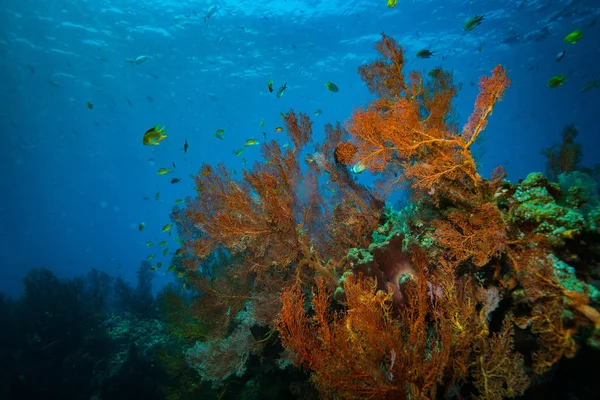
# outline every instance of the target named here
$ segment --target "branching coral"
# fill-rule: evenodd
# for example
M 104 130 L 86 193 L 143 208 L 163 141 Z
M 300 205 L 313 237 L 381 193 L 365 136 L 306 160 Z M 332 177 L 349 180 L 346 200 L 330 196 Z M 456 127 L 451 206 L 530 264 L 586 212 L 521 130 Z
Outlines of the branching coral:
M 476 206 L 473 212 L 468 215 L 457 210 L 451 211 L 444 220 L 437 220 L 432 223 L 432 227 L 435 228 L 434 237 L 440 245 L 447 249 L 450 258 L 459 263 L 470 260 L 477 266 L 481 267 L 486 265 L 493 256 L 502 254 L 507 240 L 507 228 L 497 208 L 492 203 L 483 203 Z
M 282 294 L 283 308 L 276 325 L 280 333 L 283 345 L 292 351 L 293 361 L 298 365 L 314 371 L 313 380 L 321 394 L 327 397 L 333 394 L 347 398 L 388 398 L 393 395 L 403 399 L 404 367 L 396 352 L 399 348 L 401 333 L 398 325 L 393 320 L 390 308 L 387 302 L 391 296 L 375 290 L 375 281 L 348 276 L 344 285 L 349 311 L 344 315 L 331 314 L 328 310 L 331 300 L 331 293 L 322 280 L 318 280 L 317 290 L 312 299 L 314 315 L 309 317 L 303 306 L 305 297 L 298 285 L 287 289 Z
M 393 39 L 384 35 L 375 48 L 383 58 L 361 67 L 360 72 L 369 88 L 381 96 L 366 108 L 356 110 L 346 125 L 357 151 L 352 162 L 362 164 L 374 172 L 387 170 L 402 171 L 404 180 L 410 182 L 414 189 L 438 198 L 448 195 L 456 200 L 472 200 L 480 194 L 482 181 L 478 173 L 470 148 L 485 127 L 495 105 L 502 97 L 510 82 L 503 67 L 497 66 L 490 77 L 483 77 L 480 82 L 480 92 L 475 103 L 475 108 L 461 134 L 456 131 L 451 121 L 451 102 L 457 91 L 450 74 L 440 69 L 435 70 L 429 75 L 431 83 L 427 84 L 421 74 L 412 72 L 406 80 L 402 72 L 403 64 L 402 50 Z
M 481 80 L 474 110 L 462 130 L 457 128 L 451 104 L 457 92 L 450 73 L 437 68 L 427 76 L 414 72 L 405 76 L 402 47 L 385 34 L 375 46 L 381 58 L 358 69 L 364 82 L 378 98 L 354 113 L 346 125 L 326 125 L 326 141 L 316 145 L 314 153 L 304 154 L 313 134 L 309 116 L 291 111 L 283 116 L 294 150 L 280 148 L 276 141 L 261 145 L 264 162 L 243 173 L 243 179 L 234 179 L 224 166 L 203 166 L 196 178 L 197 199 L 188 200 L 185 212 L 177 213 L 187 231 L 197 230 L 184 244 L 186 281 L 198 293 L 192 307 L 194 316 L 204 315 L 217 323 L 206 325 L 218 337 L 189 351 L 187 360 L 209 379 L 219 383 L 236 371 L 241 371 L 254 347 L 252 336 L 236 318 L 249 303 L 256 311 L 256 324 L 274 326 L 289 357 L 296 366 L 309 370 L 313 382 L 323 398 L 396 398 L 434 399 L 442 389 L 446 395 L 496 399 L 522 394 L 529 384 L 532 370 L 539 374 L 565 356 L 572 356 L 578 347 L 576 334 L 582 328 L 599 331 L 600 319 L 590 286 L 579 282 L 576 274 L 557 274 L 559 262 L 550 262 L 553 247 L 558 245 L 546 227 L 559 208 L 569 215 L 572 204 L 557 206 L 541 215 L 526 208 L 537 200 L 552 200 L 561 187 L 548 185 L 533 192 L 505 181 L 501 168 L 488 181 L 478 173 L 471 149 L 510 82 L 500 65 Z M 407 182 L 416 201 L 412 206 L 419 220 L 402 222 L 402 227 L 389 228 L 395 219 L 383 213 L 382 195 L 357 184 L 349 172 L 349 165 L 365 167 L 383 177 L 385 189 Z M 209 273 L 200 271 L 205 260 L 218 249 L 225 249 L 235 261 Z M 514 324 L 538 341 L 535 349 L 515 346 Z M 212 375 L 207 372 L 208 353 L 224 353 Z M 551 233 L 565 241 L 573 238 L 572 229 Z M 307 168 L 300 167 L 301 152 Z
M 224 167 L 220 166 L 215 172 L 210 166 L 204 166 L 196 180 L 197 200 L 186 216 L 202 230 L 204 235 L 190 244 L 198 258 L 204 258 L 219 246 L 223 246 L 236 254 L 244 253 L 250 267 L 258 271 L 271 267 L 284 269 L 293 264 L 308 266 L 334 283 L 338 280 L 316 254 L 310 252 L 310 238 L 301 231 L 311 214 L 318 211 L 319 196 L 316 192 L 304 202 L 298 196 L 298 187 L 303 183 L 295 153 L 291 151 L 282 152 L 278 144 L 273 142 L 262 145 L 263 156 L 269 160 L 269 164 L 256 165 L 254 170 L 244 172 L 244 181 L 235 182 Z M 298 145 L 304 141 L 299 135 Z
M 386 174 L 402 172 L 400 179 L 409 182 L 423 202 L 443 207 L 422 235 L 433 239 L 427 252 L 416 251 L 408 265 L 402 248 L 411 237 L 394 236 L 384 245 L 390 248 L 384 252 L 372 245 L 366 255 L 359 250 L 351 259 L 353 270 L 376 278 L 369 291 L 354 291 L 355 277 L 344 283 L 343 296 L 335 296 L 344 303 L 344 311 L 314 320 L 303 314 L 285 313 L 300 301 L 290 302 L 293 290 L 283 296 L 284 311 L 278 323 L 284 344 L 299 357 L 300 364 L 312 370 L 322 394 L 351 396 L 359 390 L 331 372 L 339 367 L 313 359 L 325 358 L 360 366 L 360 372 L 380 369 L 385 352 L 367 338 L 382 329 L 379 318 L 394 317 L 386 328 L 402 339 L 391 344 L 394 356 L 404 367 L 395 374 L 412 398 L 433 398 L 442 380 L 451 388 L 470 380 L 478 398 L 502 398 L 522 394 L 529 384 L 524 356 L 513 348 L 513 322 L 529 327 L 538 340 L 540 350 L 529 355 L 535 372 L 540 373 L 564 356 L 572 356 L 576 348 L 573 329 L 578 326 L 597 326 L 599 314 L 581 291 L 571 292 L 551 276 L 536 270 L 539 260 L 547 258 L 551 242 L 542 234 L 537 219 L 521 226 L 511 223 L 512 202 L 502 201 L 503 173 L 499 170 L 490 181 L 483 179 L 477 172 L 470 148 L 485 127 L 494 107 L 510 83 L 503 68 L 496 66 L 491 76 L 482 78 L 475 109 L 460 134 L 451 121 L 451 101 L 456 92 L 449 74 L 438 69 L 431 72 L 429 84 L 416 72 L 406 78 L 402 72 L 402 49 L 385 35 L 376 47 L 383 58 L 360 68 L 361 73 L 369 88 L 380 97 L 364 108 L 356 110 L 346 126 L 352 139 L 338 142 L 336 161 L 348 164 L 363 164 L 372 171 Z M 502 324 L 499 332 L 490 332 L 491 314 L 499 304 L 500 290 L 511 291 L 517 300 L 521 287 L 530 296 L 520 304 L 528 304 L 530 311 L 515 317 L 505 310 L 496 317 Z M 329 344 L 327 356 L 319 339 L 332 336 L 334 331 L 347 346 L 360 337 L 364 346 L 350 354 L 378 354 L 373 358 L 353 358 Z M 376 380 L 360 381 L 360 374 L 351 375 L 372 398 L 378 396 L 372 385 L 387 389 L 387 383 Z M 374 302 L 379 295 L 386 299 L 379 310 L 363 314 L 360 307 Z M 565 321 L 564 310 L 571 308 L 578 317 Z M 486 268 L 493 262 L 494 268 L 479 275 L 471 267 Z M 296 324 L 296 337 L 286 330 L 286 324 Z M 386 273 L 386 265 L 392 271 L 402 270 L 404 277 L 401 282 L 398 274 Z M 317 316 L 323 307 L 312 302 Z M 496 301 L 490 301 L 490 293 L 495 293 Z M 351 329 L 359 321 L 361 329 Z
M 195 178 L 197 197 L 188 200 L 186 209 L 174 212 L 174 221 L 183 228 L 185 242 L 178 258 L 185 281 L 196 294 L 190 306 L 190 313 L 205 325 L 211 345 L 235 328 L 237 315 L 248 301 L 255 305 L 257 323 L 263 326 L 271 325 L 281 307 L 278 290 L 287 285 L 303 283 L 309 285 L 314 283 L 315 276 L 322 276 L 330 287 L 335 287 L 338 282 L 338 272 L 343 270 L 347 252 L 352 246 L 368 244 L 371 232 L 377 227 L 383 203 L 364 187 L 354 181 L 345 167 L 335 163 L 332 156 L 334 145 L 345 132 L 340 128 L 327 127 L 329 139 L 318 148 L 306 173 L 301 172 L 300 164 L 302 148 L 311 140 L 312 130 L 309 116 L 291 111 L 285 115 L 286 130 L 296 149 L 282 149 L 275 141 L 261 145 L 262 155 L 267 162 L 255 164 L 252 169 L 243 172 L 243 179 L 235 179 L 223 164 L 214 168 L 205 164 Z M 204 366 L 198 368 L 208 379 L 219 381 L 229 376 L 228 370 L 236 363 L 228 363 L 211 379 Z M 322 184 L 318 178 L 327 174 L 329 188 L 334 189 L 335 195 L 325 197 L 321 195 Z M 212 255 L 224 249 L 230 257 L 220 260 L 217 268 L 209 267 Z M 213 347 L 200 343 L 202 349 L 213 351 Z M 194 365 L 204 365 L 202 361 L 195 360 Z M 237 359 L 242 365 L 246 358 Z
M 487 311 L 476 298 L 474 291 L 478 287 L 467 280 L 456 280 L 452 264 L 447 263 L 434 271 L 428 273 L 426 256 L 415 249 L 412 259 L 415 265 L 414 278 L 405 283 L 406 297 L 404 307 L 394 310 L 391 301 L 393 292 L 377 290 L 377 280 L 351 274 L 346 276 L 344 282 L 344 312 L 330 312 L 331 294 L 321 280 L 311 302 L 314 313 L 310 314 L 304 310 L 305 295 L 298 286 L 287 288 L 282 294 L 283 309 L 276 323 L 283 344 L 290 351 L 295 364 L 313 371 L 312 378 L 323 397 L 386 399 L 393 396 L 401 398 L 409 394 L 412 399 L 434 399 L 441 382 L 450 382 L 451 388 L 467 380 L 473 381 L 480 398 L 499 398 L 521 394 L 529 383 L 523 368 L 522 356 L 514 351 L 512 339 L 512 318 L 506 318 L 501 332 L 488 336 Z
M 500 332 L 493 334 L 491 338 L 477 342 L 475 352 L 479 354 L 472 367 L 475 386 L 480 394 L 476 398 L 490 400 L 498 400 L 516 397 L 524 393 L 530 382 L 523 366 L 524 361 L 523 356 L 514 351 L 512 319 L 506 317 Z

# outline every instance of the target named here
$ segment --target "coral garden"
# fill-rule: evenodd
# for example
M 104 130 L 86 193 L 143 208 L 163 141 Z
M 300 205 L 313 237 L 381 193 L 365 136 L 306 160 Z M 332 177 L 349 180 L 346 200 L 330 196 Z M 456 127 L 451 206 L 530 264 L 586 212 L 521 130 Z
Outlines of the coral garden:
M 312 140 L 312 123 L 307 115 L 290 110 L 283 118 L 294 148 L 283 149 L 274 141 L 262 145 L 263 162 L 257 162 L 237 180 L 225 165 L 203 165 L 195 179 L 197 195 L 171 215 L 185 244 L 174 260 L 187 293 L 172 293 L 171 301 L 179 310 L 171 325 L 186 346 L 185 362 L 221 396 L 241 389 L 234 384 L 250 373 L 251 363 L 261 363 L 263 370 L 301 371 L 311 377 L 290 386 L 290 391 L 302 397 L 360 399 L 506 398 L 519 396 L 543 383 L 561 360 L 574 357 L 582 345 L 594 353 L 600 344 L 600 314 L 598 310 L 598 238 L 599 216 L 598 189 L 590 171 L 580 169 L 581 152 L 575 142 L 576 128 L 566 127 L 561 145 L 546 150 L 550 174 L 533 173 L 518 183 L 509 182 L 499 167 L 488 180 L 480 175 L 471 148 L 488 123 L 494 109 L 511 83 L 502 65 L 480 80 L 475 107 L 465 126 L 458 128 L 452 105 L 457 92 L 451 73 L 438 68 L 426 75 L 403 71 L 403 48 L 385 34 L 375 46 L 380 58 L 359 68 L 359 74 L 376 99 L 355 111 L 346 123 L 325 126 L 326 138 L 310 154 L 305 149 Z M 411 201 L 399 211 L 384 203 L 388 194 L 401 189 L 409 190 Z M 380 178 L 373 189 L 357 184 L 351 173 L 366 169 Z

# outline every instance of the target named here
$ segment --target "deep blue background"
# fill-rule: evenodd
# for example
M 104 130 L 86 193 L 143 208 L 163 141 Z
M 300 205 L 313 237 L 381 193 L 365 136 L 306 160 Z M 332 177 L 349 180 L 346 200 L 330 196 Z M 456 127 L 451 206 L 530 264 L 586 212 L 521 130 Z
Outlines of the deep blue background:
M 347 119 L 354 108 L 366 103 L 370 96 L 357 74 L 357 67 L 375 56 L 372 45 L 383 31 L 397 39 L 406 49 L 409 69 L 427 70 L 440 65 L 455 72 L 456 81 L 464 84 L 456 104 L 463 123 L 473 108 L 478 79 L 499 63 L 506 65 L 513 83 L 502 103 L 498 105 L 476 153 L 480 156 L 482 172 L 486 177 L 497 164 L 504 165 L 512 181 L 545 168 L 540 150 L 559 141 L 562 128 L 572 122 L 579 128 L 587 165 L 598 162 L 600 88 L 580 94 L 580 88 L 600 76 L 600 4 L 597 0 L 527 1 L 400 0 L 394 9 L 387 8 L 385 0 L 339 1 L 79 1 L 3 0 L 0 15 L 0 113 L 2 146 L 0 192 L 0 290 L 13 294 L 21 292 L 20 280 L 29 268 L 48 267 L 63 277 L 78 275 L 94 267 L 133 280 L 140 261 L 152 252 L 167 266 L 169 261 L 158 247 L 146 248 L 145 242 L 167 240 L 171 251 L 177 247 L 173 237 L 161 232 L 176 199 L 194 194 L 190 176 L 201 164 L 222 161 L 241 172 L 242 159 L 232 154 L 249 138 L 262 139 L 262 131 L 285 142 L 273 129 L 282 124 L 279 113 L 290 108 L 309 113 L 321 108 L 324 114 L 314 118 L 316 139 L 323 138 L 323 123 Z M 141 146 L 143 131 L 160 122 L 168 129 L 168 138 L 156 147 Z M 469 33 L 461 29 L 467 17 L 485 13 L 483 24 Z M 286 81 L 289 88 L 281 100 L 266 91 L 269 78 L 274 80 L 276 89 Z M 575 29 L 581 29 L 585 37 L 574 46 L 563 43 L 564 36 Z M 561 72 L 568 76 L 563 88 L 547 88 L 549 78 Z M 413 55 L 425 47 L 435 51 L 435 58 L 419 60 Z M 259 147 L 247 148 L 242 156 L 250 163 L 259 157 Z M 217 4 L 218 12 L 204 23 L 202 16 L 210 4 Z M 158 176 L 155 171 L 176 162 L 177 169 L 167 176 Z M 137 66 L 125 61 L 143 54 L 150 58 Z M 341 92 L 329 93 L 323 84 L 335 81 Z M 226 130 L 223 142 L 212 136 L 219 127 Z M 567 56 L 557 63 L 555 55 L 566 48 Z M 190 143 L 190 152 L 183 154 L 184 138 Z M 137 225 L 144 220 L 147 229 L 138 233 Z M 180 185 L 169 184 L 172 177 L 182 178 Z M 156 273 L 165 282 L 164 268 Z M 88 111 L 87 100 L 95 105 Z

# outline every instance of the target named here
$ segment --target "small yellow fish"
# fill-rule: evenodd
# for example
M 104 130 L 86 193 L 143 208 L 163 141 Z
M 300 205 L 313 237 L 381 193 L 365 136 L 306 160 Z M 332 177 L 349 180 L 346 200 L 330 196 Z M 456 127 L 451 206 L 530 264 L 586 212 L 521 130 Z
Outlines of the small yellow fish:
M 218 129 L 215 133 L 215 135 L 213 135 L 219 139 L 223 140 L 222 136 L 224 135 L 225 131 L 224 129 Z
M 180 272 L 177 273 L 177 278 L 181 278 L 180 279 L 184 277 L 185 275 L 184 273 L 180 271 Z
M 234 153 L 236 156 L 240 156 L 243 152 L 244 149 L 243 148 L 241 149 L 234 152 Z
M 273 91 L 273 80 L 269 80 L 268 85 L 268 89 L 271 94 Z
M 146 242 L 146 246 L 149 247 L 153 246 L 155 244 L 151 241 L 147 241 L 149 242 Z
M 176 256 L 179 256 L 184 254 L 184 252 L 183 248 L 178 248 L 175 253 Z
M 155 254 L 151 254 L 147 256 L 146 259 L 146 260 L 150 260 L 154 259 L 156 255 Z
M 176 199 L 175 202 L 175 204 L 182 204 L 183 202 L 183 200 L 181 199 Z
M 554 77 L 550 78 L 548 85 L 551 88 L 557 88 L 563 85 L 565 78 L 564 74 L 559 74 L 561 75 L 552 76 Z
M 152 128 L 148 129 L 145 133 L 143 137 L 143 145 L 157 145 L 163 140 L 167 137 L 165 127 L 159 128 L 159 124 L 157 124 Z
M 356 174 L 359 174 L 365 171 L 366 170 L 366 166 L 365 165 L 361 163 L 357 163 L 352 166 L 351 171 Z
M 157 200 L 158 202 L 160 195 L 160 194 L 158 191 L 155 196 L 155 200 Z
M 172 226 L 173 225 L 169 223 L 169 224 L 166 225 L 162 227 L 162 232 L 167 232 L 171 230 Z
M 249 139 L 245 142 L 245 146 L 259 145 L 258 144 L 260 143 L 257 140 L 253 139 Z
M 387 0 L 387 6 L 391 8 L 394 8 L 397 3 L 397 0 Z
M 277 133 L 279 133 L 283 131 L 283 127 L 276 127 L 274 131 Z
M 155 266 L 151 266 L 150 270 L 154 272 L 158 270 L 157 269 Z
M 141 222 L 138 227 L 138 230 L 141 231 L 145 228 L 145 223 L 143 222 Z
M 477 15 L 467 19 L 463 26 L 463 30 L 466 31 L 470 31 L 474 29 L 475 27 L 479 26 L 484 19 L 484 15 Z
M 578 42 L 583 37 L 583 33 L 579 30 L 575 30 L 567 35 L 564 39 L 564 42 L 570 44 L 574 44 Z
M 176 265 L 170 265 L 167 270 L 167 272 L 172 272 L 176 269 Z
M 279 88 L 277 93 L 276 96 L 277 98 L 281 98 L 282 97 L 284 93 L 287 88 L 287 83 L 283 83 L 285 84 Z
M 167 248 L 166 247 L 163 251 L 163 256 L 167 256 L 169 249 Z
M 328 90 L 334 93 L 335 93 L 339 92 L 339 88 L 335 84 L 331 82 L 327 82 L 325 85 Z
M 160 243 L 159 241 L 159 246 L 164 246 L 168 243 L 165 241 L 161 241 Z
M 164 175 L 171 172 L 172 170 L 173 169 L 161 168 L 157 171 L 158 176 L 159 175 Z
M 261 127 L 264 126 L 264 120 L 262 117 L 259 124 Z

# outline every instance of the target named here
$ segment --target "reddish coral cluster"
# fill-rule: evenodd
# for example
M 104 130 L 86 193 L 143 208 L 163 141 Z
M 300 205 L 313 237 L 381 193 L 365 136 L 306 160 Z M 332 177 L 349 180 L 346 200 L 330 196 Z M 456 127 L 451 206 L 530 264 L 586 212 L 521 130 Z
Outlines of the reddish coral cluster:
M 403 48 L 385 34 L 375 46 L 381 58 L 359 68 L 360 75 L 377 98 L 362 109 L 357 109 L 344 127 L 327 125 L 325 141 L 303 159 L 309 164 L 305 174 L 300 166 L 301 153 L 312 138 L 312 123 L 307 115 L 291 111 L 283 117 L 295 150 L 282 149 L 275 141 L 261 145 L 265 163 L 257 163 L 237 181 L 222 164 L 215 169 L 205 164 L 196 178 L 197 196 L 179 217 L 200 232 L 186 241 L 186 277 L 198 295 L 192 305 L 195 317 L 210 319 L 208 337 L 223 336 L 222 343 L 239 342 L 224 336 L 235 331 L 235 316 L 254 309 L 253 324 L 275 328 L 292 363 L 309 371 L 322 398 L 373 399 L 401 398 L 432 399 L 443 389 L 447 397 L 464 386 L 477 398 L 496 399 L 521 395 L 529 384 L 532 370 L 539 374 L 563 357 L 573 355 L 577 347 L 573 336 L 580 326 L 600 328 L 600 313 L 589 304 L 588 294 L 566 290 L 552 270 L 551 246 L 530 222 L 527 226 L 510 225 L 507 213 L 518 206 L 512 198 L 519 189 L 503 181 L 504 173 L 499 168 L 489 180 L 479 176 L 471 149 L 510 82 L 500 65 L 482 80 L 473 112 L 460 132 L 453 121 L 452 102 L 457 92 L 450 73 L 436 68 L 426 78 L 419 73 L 403 74 Z M 400 222 L 383 212 L 383 198 L 355 182 L 347 166 L 359 164 L 382 176 L 388 187 L 404 182 L 420 201 L 409 217 Z M 221 248 L 231 256 L 219 272 L 199 273 L 202 264 Z M 515 325 L 537 340 L 533 349 L 515 351 Z M 209 365 L 196 358 L 192 360 L 206 376 L 229 377 L 229 370 L 207 371 Z M 244 335 L 245 349 L 235 348 L 236 360 L 243 360 L 254 349 L 253 338 Z M 373 238 L 387 235 L 377 249 Z M 565 319 L 565 309 L 573 316 Z
M 522 393 L 529 383 L 524 367 L 522 356 L 513 350 L 512 317 L 506 319 L 501 331 L 489 335 L 485 314 L 479 310 L 475 300 L 477 287 L 467 280 L 455 280 L 452 264 L 445 264 L 432 273 L 426 272 L 427 263 L 418 250 L 412 256 L 417 278 L 406 284 L 407 303 L 399 310 L 394 311 L 391 301 L 392 293 L 378 290 L 376 280 L 358 275 L 349 275 L 344 281 L 346 312 L 330 312 L 331 294 L 321 280 L 312 296 L 313 314 L 309 316 L 303 306 L 306 297 L 298 286 L 289 287 L 282 293 L 283 308 L 276 325 L 280 333 L 283 345 L 290 351 L 293 363 L 313 371 L 312 379 L 323 396 L 353 399 L 380 399 L 399 398 L 434 399 L 441 384 L 446 384 L 450 390 L 469 377 L 483 398 L 498 399 Z
M 342 164 L 347 165 L 351 164 L 357 151 L 357 147 L 353 144 L 348 142 L 341 142 L 336 146 L 334 154 L 335 161 Z
M 573 335 L 581 325 L 597 327 L 600 313 L 589 305 L 589 297 L 579 292 L 570 296 L 552 272 L 549 244 L 541 237 L 532 233 L 533 227 L 508 226 L 497 192 L 502 188 L 503 170 L 498 168 L 490 181 L 479 176 L 470 148 L 487 125 L 488 119 L 510 82 L 501 66 L 494 68 L 491 76 L 482 78 L 474 111 L 460 133 L 451 122 L 451 102 L 456 93 L 450 74 L 439 69 L 432 71 L 429 83 L 418 73 L 411 73 L 406 80 L 402 70 L 402 49 L 385 34 L 376 47 L 383 58 L 361 67 L 360 72 L 370 89 L 379 96 L 366 107 L 355 111 L 346 125 L 352 140 L 339 143 L 342 149 L 352 147 L 353 158 L 344 162 L 365 164 L 371 171 L 394 177 L 399 173 L 421 201 L 419 207 L 428 214 L 429 225 L 414 225 L 413 239 L 393 236 L 388 240 L 386 254 L 398 254 L 390 259 L 379 259 L 376 249 L 352 267 L 356 275 L 345 276 L 343 296 L 335 297 L 344 304 L 344 312 L 325 313 L 329 305 L 321 287 L 313 296 L 314 317 L 308 317 L 301 307 L 305 296 L 295 286 L 282 294 L 283 309 L 277 324 L 284 346 L 291 350 L 296 364 L 310 369 L 322 395 L 349 398 L 387 398 L 408 395 L 412 398 L 432 399 L 440 387 L 457 388 L 461 382 L 471 382 L 478 398 L 497 399 L 521 395 L 529 384 L 525 356 L 514 350 L 513 335 L 516 323 L 537 338 L 538 349 L 527 352 L 534 373 L 541 373 L 565 356 L 572 357 L 577 347 Z M 502 327 L 491 332 L 491 316 L 504 296 L 512 298 L 497 315 Z M 394 275 L 382 272 L 405 262 L 409 256 L 413 267 L 402 267 L 403 273 Z M 432 242 L 424 251 L 420 245 L 406 253 L 405 244 L 414 242 Z M 565 309 L 577 314 L 565 321 Z M 477 268 L 485 268 L 484 275 L 478 275 Z M 371 282 L 364 274 L 377 277 Z
M 469 260 L 476 266 L 481 267 L 487 265 L 493 256 L 498 256 L 503 253 L 507 240 L 507 227 L 503 220 L 499 211 L 492 203 L 480 203 L 474 209 L 469 215 L 455 209 L 448 213 L 445 219 L 440 219 L 433 222 L 431 227 L 435 228 L 434 236 L 437 242 L 447 250 L 447 257 L 455 263 L 461 263 Z
M 475 104 L 475 109 L 461 133 L 456 130 L 452 122 L 452 101 L 457 92 L 450 73 L 437 69 L 429 74 L 430 81 L 426 82 L 421 74 L 413 71 L 406 80 L 402 72 L 402 50 L 392 38 L 384 35 L 378 47 L 383 59 L 361 67 L 360 72 L 372 92 L 383 95 L 365 108 L 355 111 L 346 125 L 357 148 L 353 161 L 364 165 L 373 172 L 390 171 L 394 173 L 402 172 L 404 182 L 409 182 L 415 190 L 430 194 L 436 198 L 452 196 L 456 200 L 472 200 L 480 195 L 482 180 L 478 173 L 470 148 L 484 128 L 496 102 L 500 100 L 510 82 L 503 67 L 497 66 L 492 72 L 492 76 L 482 78 L 480 82 L 480 92 Z M 387 90 L 382 89 L 386 85 L 393 85 Z
M 329 138 L 320 148 L 321 154 L 316 154 L 308 172 L 303 175 L 300 171 L 301 150 L 312 138 L 311 122 L 307 115 L 290 110 L 284 117 L 288 135 L 295 145 L 295 150 L 283 149 L 274 141 L 262 145 L 261 152 L 268 163 L 256 164 L 252 170 L 244 171 L 242 180 L 235 180 L 224 165 L 216 166 L 203 165 L 195 178 L 197 197 L 189 202 L 186 210 L 177 212 L 174 216 L 179 225 L 198 230 L 185 243 L 186 255 L 180 261 L 189 282 L 201 295 L 193 304 L 197 315 L 204 314 L 213 336 L 226 332 L 233 316 L 244 307 L 245 302 L 250 301 L 261 305 L 262 321 L 266 325 L 271 323 L 280 306 L 278 289 L 291 282 L 314 282 L 314 275 L 322 276 L 332 287 L 336 286 L 349 248 L 368 244 L 368 237 L 378 224 L 383 205 L 372 193 L 353 181 L 347 170 L 323 155 L 332 151 L 334 144 L 345 133 L 332 127 L 327 128 Z M 214 253 L 225 248 L 232 259 L 220 261 L 230 263 L 217 275 L 208 277 L 199 272 Z M 328 174 L 328 185 L 337 195 L 323 198 L 319 189 L 318 174 Z

